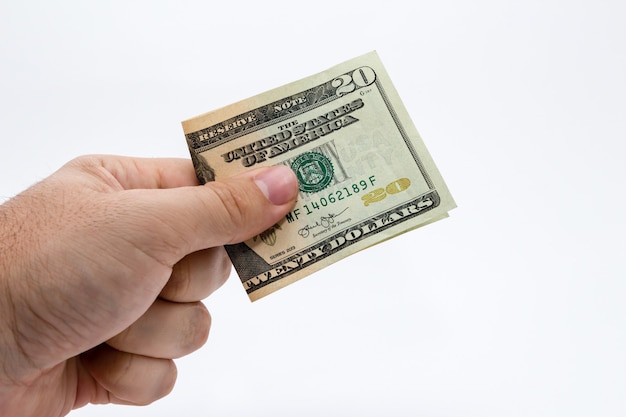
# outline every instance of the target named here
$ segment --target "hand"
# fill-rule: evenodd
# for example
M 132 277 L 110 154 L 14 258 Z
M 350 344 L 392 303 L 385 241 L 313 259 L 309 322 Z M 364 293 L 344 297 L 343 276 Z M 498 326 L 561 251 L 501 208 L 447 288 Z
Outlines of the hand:
M 89 156 L 74 160 L 46 179 L 0 206 L 0 416 L 61 416 L 88 403 L 147 404 L 167 394 L 173 386 L 177 371 L 172 360 L 198 349 L 206 340 L 210 326 L 210 315 L 200 301 L 219 287 L 229 275 L 230 264 L 222 245 L 241 242 L 263 231 L 282 218 L 294 205 L 297 193 L 297 179 L 287 167 L 263 168 L 199 187 L 190 160 L 166 159 L 141 159 L 107 156 Z

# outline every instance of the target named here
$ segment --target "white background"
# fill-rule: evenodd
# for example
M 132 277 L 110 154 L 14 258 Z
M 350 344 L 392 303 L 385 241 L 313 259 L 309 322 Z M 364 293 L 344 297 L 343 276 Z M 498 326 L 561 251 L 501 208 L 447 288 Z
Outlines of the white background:
M 45 177 L 73 157 L 87 153 L 189 157 L 179 121 L 309 75 L 366 52 L 377 50 L 459 205 L 450 218 L 364 251 L 251 305 L 235 276 L 206 302 L 215 320 L 207 346 L 179 362 L 179 380 L 170 396 L 147 407 L 89 406 L 71 414 L 77 416 L 602 416 L 626 416 L 626 302 L 624 155 L 626 131 L 626 19 L 624 1 L 529 0 L 525 1 L 282 1 L 29 1 L 3 0 L 0 4 L 0 196 L 3 200 Z

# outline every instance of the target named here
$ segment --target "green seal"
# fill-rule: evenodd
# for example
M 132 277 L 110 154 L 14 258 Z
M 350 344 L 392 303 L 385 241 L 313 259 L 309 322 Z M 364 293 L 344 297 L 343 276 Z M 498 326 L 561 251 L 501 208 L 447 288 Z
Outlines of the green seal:
M 304 192 L 308 193 L 312 193 L 320 191 L 326 188 L 332 182 L 334 171 L 332 163 L 326 156 L 318 152 L 305 152 L 296 158 L 291 165 L 292 170 L 296 173 L 299 181 L 299 189 Z

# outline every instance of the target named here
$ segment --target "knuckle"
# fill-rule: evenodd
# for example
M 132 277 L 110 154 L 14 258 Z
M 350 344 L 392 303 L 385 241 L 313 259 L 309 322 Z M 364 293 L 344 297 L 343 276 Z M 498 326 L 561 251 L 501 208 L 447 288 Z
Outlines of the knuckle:
M 174 361 L 165 359 L 158 360 L 164 364 L 160 366 L 160 371 L 158 377 L 154 378 L 152 388 L 138 405 L 148 405 L 168 395 L 173 389 L 175 385 L 177 377 L 177 370 Z
M 161 379 L 161 384 L 160 389 L 157 395 L 159 399 L 164 397 L 170 393 L 173 389 L 175 385 L 177 377 L 177 369 L 173 361 L 169 359 L 168 366 L 164 368 L 163 374 Z
M 226 282 L 230 275 L 232 270 L 232 264 L 230 259 L 226 251 L 223 248 L 220 252 L 219 267 L 219 272 L 216 278 L 216 289 L 222 286 Z
M 200 302 L 190 303 L 186 324 L 184 327 L 184 333 L 181 338 L 181 356 L 192 352 L 203 346 L 206 342 L 209 335 L 211 323 L 211 317 L 204 304 Z
M 231 226 L 240 226 L 244 224 L 247 217 L 249 209 L 248 196 L 244 196 L 225 184 L 217 183 L 212 183 L 212 190 L 223 211 L 222 214 Z
M 169 299 L 181 299 L 185 294 L 189 293 L 192 282 L 192 268 L 189 259 L 185 257 L 175 264 L 172 271 L 171 277 L 167 284 L 163 290 L 161 295 Z

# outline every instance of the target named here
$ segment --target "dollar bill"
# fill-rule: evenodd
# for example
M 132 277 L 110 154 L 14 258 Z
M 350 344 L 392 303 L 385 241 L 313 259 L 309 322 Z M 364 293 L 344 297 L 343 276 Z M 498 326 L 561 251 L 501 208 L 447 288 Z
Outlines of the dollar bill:
M 454 200 L 420 137 L 376 52 L 371 52 L 317 74 L 183 122 L 183 128 L 199 181 L 203 183 L 230 176 L 251 168 L 282 164 L 292 168 L 299 181 L 299 196 L 295 207 L 279 222 L 261 234 L 239 244 L 227 246 L 227 251 L 250 299 L 254 301 L 369 246 L 442 218 L 455 206 Z

